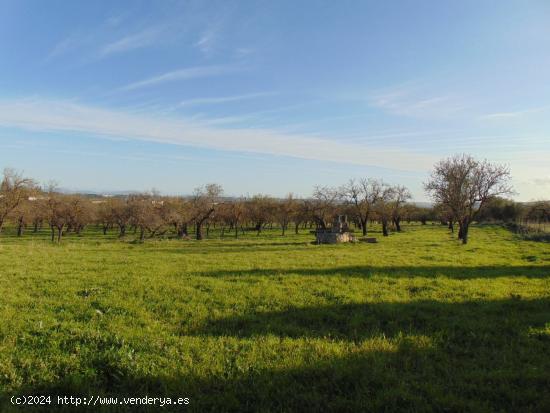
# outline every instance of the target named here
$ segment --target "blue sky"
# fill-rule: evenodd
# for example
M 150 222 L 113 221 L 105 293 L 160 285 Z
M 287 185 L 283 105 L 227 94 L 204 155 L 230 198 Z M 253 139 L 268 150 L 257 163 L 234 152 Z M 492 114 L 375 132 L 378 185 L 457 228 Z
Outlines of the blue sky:
M 536 1 L 218 1 L 0 1 L 0 167 L 12 166 L 43 182 L 55 180 L 64 188 L 91 190 L 145 190 L 155 188 L 169 194 L 189 194 L 194 187 L 209 182 L 221 183 L 229 195 L 264 193 L 281 196 L 289 192 L 309 196 L 314 185 L 339 185 L 351 178 L 374 177 L 409 186 L 418 202 L 426 199 L 422 186 L 435 160 L 462 152 L 510 165 L 519 201 L 550 197 L 550 1 Z

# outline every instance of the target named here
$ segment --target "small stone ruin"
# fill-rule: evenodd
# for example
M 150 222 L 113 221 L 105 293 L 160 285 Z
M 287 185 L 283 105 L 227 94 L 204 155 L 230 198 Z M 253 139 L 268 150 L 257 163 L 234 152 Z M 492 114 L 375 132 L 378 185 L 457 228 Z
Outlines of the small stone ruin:
M 317 244 L 332 244 L 350 242 L 354 242 L 355 238 L 350 230 L 348 225 L 347 216 L 343 215 L 340 215 L 335 218 L 331 227 L 323 229 L 317 229 L 315 233 L 316 235 L 316 240 Z

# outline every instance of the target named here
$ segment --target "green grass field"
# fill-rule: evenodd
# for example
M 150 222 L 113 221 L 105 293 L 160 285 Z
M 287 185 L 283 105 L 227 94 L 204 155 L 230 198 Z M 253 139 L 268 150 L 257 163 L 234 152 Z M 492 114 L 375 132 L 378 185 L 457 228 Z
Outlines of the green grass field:
M 79 237 L 70 234 L 60 245 L 50 244 L 47 233 L 17 238 L 8 231 L 0 237 L 0 411 L 13 411 L 8 398 L 15 394 L 155 396 L 190 397 L 190 406 L 157 408 L 150 411 L 298 411 L 438 411 L 453 412 L 476 411 L 550 411 L 550 243 L 524 241 L 507 230 L 494 226 L 472 228 L 470 244 L 463 246 L 439 225 L 413 225 L 386 238 L 377 235 L 378 244 L 312 245 L 312 234 L 280 236 L 278 232 L 200 241 L 148 240 L 141 244 L 90 231 Z M 132 407 L 110 407 L 92 411 L 145 411 Z

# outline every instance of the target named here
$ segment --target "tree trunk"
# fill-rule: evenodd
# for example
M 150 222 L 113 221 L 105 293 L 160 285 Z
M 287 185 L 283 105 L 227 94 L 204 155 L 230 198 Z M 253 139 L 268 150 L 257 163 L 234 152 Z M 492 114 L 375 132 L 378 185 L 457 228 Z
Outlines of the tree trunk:
M 295 234 L 298 235 L 299 233 L 299 223 L 295 223 Z
M 53 225 L 51 225 L 51 242 L 53 243 L 55 240 L 55 229 Z
M 452 232 L 450 233 L 454 233 L 454 223 L 452 219 L 450 219 L 448 223 L 448 229 Z
M 140 228 L 140 234 L 139 238 L 141 242 L 142 241 L 144 240 L 145 232 L 144 228 L 142 225 Z
M 126 230 L 126 226 L 124 225 L 119 225 L 120 232 L 119 233 L 119 237 L 124 237 L 125 235 Z
M 188 236 L 188 231 L 187 224 L 181 224 L 178 229 L 177 234 L 179 238 L 183 238 L 187 236 Z
M 35 233 L 39 232 L 38 231 L 38 224 L 39 226 L 38 222 L 34 222 L 33 231 Z
M 64 227 L 60 226 L 62 227 L 58 227 L 58 229 L 57 242 L 60 243 L 62 236 L 62 228 Z
M 401 232 L 400 220 L 401 220 L 400 218 L 396 218 L 395 217 L 394 222 L 396 229 L 397 232 Z
M 382 223 L 383 236 L 388 236 L 388 223 L 386 219 L 384 219 L 383 218 Z
M 462 238 L 462 245 L 467 244 L 468 240 L 469 222 L 468 218 L 467 218 L 463 220 L 461 231 L 462 229 L 462 235 L 461 240 Z
M 362 232 L 363 236 L 366 236 L 368 231 L 367 230 L 367 226 L 368 218 L 365 218 L 360 220 Z
M 196 240 L 201 240 L 203 239 L 202 232 L 202 224 L 204 220 L 200 220 L 202 221 L 198 221 L 195 226 L 196 234 Z
M 196 222 L 195 226 L 196 232 L 195 230 L 196 236 L 196 240 L 201 240 L 203 239 L 202 232 L 202 226 L 205 221 L 209 218 L 214 211 L 214 208 L 211 208 L 210 210 L 197 221 Z
M 107 233 L 108 227 L 104 225 L 103 226 L 103 235 L 107 235 Z
M 23 232 L 23 219 L 21 216 L 18 221 L 17 236 L 20 237 L 22 236 Z

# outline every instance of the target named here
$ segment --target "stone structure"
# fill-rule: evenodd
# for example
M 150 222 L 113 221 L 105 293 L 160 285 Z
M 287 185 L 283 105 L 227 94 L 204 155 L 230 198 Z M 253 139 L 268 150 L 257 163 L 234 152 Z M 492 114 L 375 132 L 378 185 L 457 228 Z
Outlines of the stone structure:
M 315 232 L 316 236 L 316 240 L 317 244 L 331 244 L 347 242 L 351 242 L 355 241 L 355 238 L 351 232 L 350 233 L 349 226 L 347 220 L 347 216 L 343 215 L 340 215 L 335 218 L 331 227 L 324 229 L 319 229 Z

